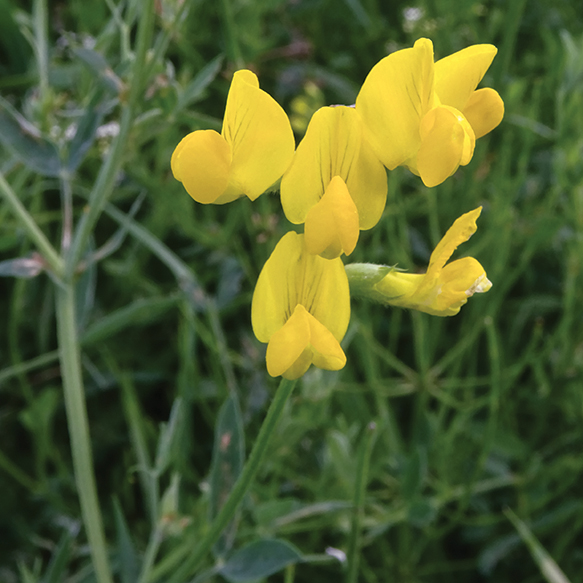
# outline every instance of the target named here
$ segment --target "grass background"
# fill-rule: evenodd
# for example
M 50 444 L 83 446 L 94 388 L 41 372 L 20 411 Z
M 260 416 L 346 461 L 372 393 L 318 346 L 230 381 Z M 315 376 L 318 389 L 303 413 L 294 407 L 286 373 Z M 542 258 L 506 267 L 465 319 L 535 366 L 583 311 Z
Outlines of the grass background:
M 455 318 L 441 319 L 355 301 L 345 347 L 349 363 L 339 374 L 310 370 L 298 386 L 271 443 L 269 456 L 217 558 L 258 538 L 277 537 L 290 541 L 310 559 L 285 571 L 286 581 L 335 581 L 345 569 L 324 552 L 329 546 L 348 551 L 358 454 L 370 423 L 375 422 L 363 515 L 359 581 L 542 581 L 544 576 L 504 511 L 512 508 L 574 583 L 583 580 L 583 374 L 583 18 L 578 1 L 386 2 L 379 0 L 225 0 L 218 2 L 160 0 L 145 94 L 108 209 L 97 225 L 88 252 L 103 251 L 79 276 L 77 309 L 98 488 L 114 565 L 141 561 L 157 522 L 139 467 L 160 452 L 156 485 L 164 519 L 156 565 L 199 540 L 229 479 L 211 467 L 220 407 L 236 393 L 241 413 L 221 422 L 240 428 L 249 451 L 277 382 L 265 373 L 263 346 L 254 339 L 250 326 L 250 300 L 258 272 L 287 225 L 276 193 L 219 207 L 196 205 L 170 175 L 169 160 L 174 147 L 189 130 L 219 127 L 232 72 L 243 65 L 256 71 L 262 84 L 301 125 L 306 113 L 324 104 L 352 103 L 367 72 L 387 52 L 410 45 L 422 35 L 433 39 L 437 59 L 474 43 L 493 42 L 500 50 L 482 85 L 497 88 L 507 106 L 502 126 L 478 141 L 473 161 L 441 186 L 429 190 L 403 168 L 390 173 L 387 209 L 379 225 L 363 235 L 351 259 L 423 269 L 434 245 L 457 216 L 482 204 L 477 234 L 457 252 L 478 258 L 495 286 L 486 295 L 474 297 Z M 92 581 L 72 470 L 56 347 L 53 281 L 44 276 L 0 279 L 0 469 L 0 581 L 7 581 L 87 581 Z M 66 156 L 71 146 L 71 124 L 91 122 L 72 181 L 76 222 L 112 139 L 97 128 L 118 120 L 130 66 L 139 2 L 48 2 L 49 32 L 44 52 L 30 48 L 35 5 L 0 0 L 0 94 Z M 3 130 L 0 168 L 43 230 L 58 245 L 62 220 L 58 180 L 16 157 Z M 0 204 L 0 261 L 31 255 L 33 248 L 8 208 Z M 122 523 L 130 534 L 132 553 L 124 545 Z M 199 580 L 223 580 L 210 572 Z

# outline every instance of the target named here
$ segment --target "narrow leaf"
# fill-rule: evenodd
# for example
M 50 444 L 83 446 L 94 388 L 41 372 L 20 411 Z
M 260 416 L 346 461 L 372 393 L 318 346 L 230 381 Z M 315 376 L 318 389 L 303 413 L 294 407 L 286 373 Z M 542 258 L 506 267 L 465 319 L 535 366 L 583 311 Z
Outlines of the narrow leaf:
M 210 477 L 211 490 L 210 495 L 210 520 L 216 516 L 227 498 L 242 469 L 244 461 L 244 435 L 240 409 L 236 394 L 232 394 L 225 402 L 220 410 L 215 431 L 215 437 Z M 215 552 L 219 555 L 225 554 L 231 547 L 235 536 L 237 519 L 237 514 L 234 519 L 226 529 L 214 548 Z
M 114 498 L 114 513 L 117 538 L 117 546 L 121 583 L 134 583 L 138 578 L 139 569 L 138 558 L 130 534 L 129 530 L 118 499 Z
M 78 121 L 75 134 L 68 147 L 68 154 L 65 166 L 68 171 L 72 173 L 78 168 L 94 141 L 97 129 L 101 123 L 106 112 L 106 108 L 103 102 L 101 92 L 97 92 L 84 110 L 84 113 Z
M 52 556 L 46 572 L 42 579 L 42 583 L 59 583 L 65 580 L 65 574 L 70 555 L 72 536 L 68 531 L 65 531 L 62 536 Z
M 179 434 L 178 427 L 182 418 L 182 409 L 183 403 L 180 398 L 176 398 L 172 407 L 169 418 L 168 423 L 162 425 L 159 439 L 155 465 L 155 472 L 160 476 L 169 465 L 172 458 L 176 437 Z
M 40 256 L 28 257 L 16 258 L 0 262 L 0 276 L 4 277 L 31 278 L 35 277 L 41 273 L 44 267 Z
M 61 168 L 59 156 L 56 146 L 50 141 L 42 136 L 40 131 L 32 124 L 22 116 L 4 99 L 0 97 L 0 140 L 22 163 L 41 175 L 54 177 L 58 176 Z
M 550 583 L 570 583 L 568 579 L 554 560 L 540 543 L 524 522 L 520 520 L 512 510 L 506 508 L 505 514 L 512 523 L 528 548 L 543 577 Z
M 120 93 L 124 90 L 124 85 L 120 78 L 116 75 L 103 55 L 93 50 L 82 47 L 73 49 L 74 54 L 85 63 L 106 88 L 115 93 Z
M 234 553 L 221 569 L 221 574 L 229 581 L 233 583 L 242 583 L 265 578 L 283 569 L 287 566 L 303 561 L 303 556 L 296 548 L 286 541 L 275 539 L 262 539 L 254 542 Z
M 167 296 L 139 299 L 124 307 L 114 311 L 95 322 L 90 325 L 85 332 L 82 339 L 84 345 L 94 344 L 100 342 L 129 327 L 143 326 L 155 320 L 168 311 L 168 309 L 176 305 L 179 299 L 178 296 Z
M 189 106 L 202 98 L 204 91 L 215 78 L 220 71 L 224 58 L 222 53 L 209 62 L 194 78 L 185 88 L 183 92 L 179 96 L 176 111 L 180 110 Z

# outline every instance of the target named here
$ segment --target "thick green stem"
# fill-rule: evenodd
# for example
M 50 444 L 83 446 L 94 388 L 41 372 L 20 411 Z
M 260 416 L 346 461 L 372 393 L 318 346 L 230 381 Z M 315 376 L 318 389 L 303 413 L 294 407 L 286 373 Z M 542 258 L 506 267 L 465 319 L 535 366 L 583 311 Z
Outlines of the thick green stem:
M 174 576 L 169 579 L 167 583 L 176 583 L 184 580 L 195 571 L 231 520 L 253 481 L 261 465 L 270 442 L 272 434 L 280 419 L 284 408 L 293 390 L 296 381 L 283 379 L 278 388 L 267 413 L 250 455 L 242 471 L 229 496 L 203 539 L 189 556 L 185 557 L 183 564 L 174 572 Z
M 60 256 L 23 205 L 5 179 L 2 173 L 0 173 L 0 191 L 13 212 L 22 225 L 44 259 L 53 272 L 59 277 L 62 275 L 63 267 L 63 262 Z
M 61 287 L 56 287 L 56 308 L 58 337 L 62 378 L 68 426 L 76 484 L 81 506 L 82 515 L 96 576 L 98 583 L 112 583 L 113 581 L 107 556 L 107 550 L 95 480 L 87 414 L 80 359 L 79 342 L 77 336 L 75 312 L 75 292 L 73 283 L 69 282 Z

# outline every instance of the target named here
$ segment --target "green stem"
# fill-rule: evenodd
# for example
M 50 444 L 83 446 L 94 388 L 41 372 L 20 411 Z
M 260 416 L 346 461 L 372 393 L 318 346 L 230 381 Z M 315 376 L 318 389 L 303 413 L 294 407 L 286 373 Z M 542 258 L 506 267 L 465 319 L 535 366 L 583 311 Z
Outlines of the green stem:
M 115 179 L 123 161 L 123 153 L 126 147 L 132 125 L 136 115 L 137 106 L 144 84 L 143 73 L 145 69 L 147 52 L 150 43 L 154 22 L 154 0 L 145 0 L 142 9 L 138 26 L 136 54 L 132 69 L 129 94 L 127 103 L 122 112 L 119 132 L 111 147 L 108 157 L 101 168 L 96 182 L 90 194 L 87 209 L 80 221 L 73 240 L 71 250 L 67 258 L 66 270 L 69 275 L 73 273 L 96 223 L 100 216 L 108 197 L 113 189 Z
M 153 471 L 143 429 L 142 420 L 145 418 L 142 413 L 132 380 L 127 374 L 119 373 L 119 382 L 122 389 L 122 399 L 124 411 L 129 428 L 131 441 L 138 460 L 139 476 L 151 523 L 152 530 L 156 530 L 159 517 L 158 506 L 158 480 Z M 115 371 L 115 364 L 108 358 L 111 368 Z
M 223 23 L 224 28 L 227 39 L 227 48 L 229 60 L 234 63 L 237 69 L 241 69 L 245 67 L 245 63 L 241 51 L 237 36 L 237 30 L 235 23 L 231 1 L 229 0 L 221 0 Z
M 283 379 L 278 387 L 248 459 L 238 479 L 223 506 L 211 525 L 210 529 L 192 553 L 186 557 L 182 565 L 174 572 L 174 576 L 167 583 L 176 583 L 184 580 L 195 571 L 220 536 L 225 527 L 230 523 L 238 507 L 253 481 L 263 460 L 270 442 L 272 434 L 280 419 L 284 408 L 294 388 L 296 381 Z
M 364 505 L 369 469 L 370 460 L 372 449 L 372 439 L 376 429 L 376 424 L 372 421 L 366 428 L 360 447 L 357 464 L 356 480 L 353 509 L 352 523 L 347 555 L 348 569 L 346 580 L 347 583 L 357 583 L 360 554 L 361 540 L 361 525 L 364 512 Z
M 33 7 L 33 23 L 35 42 L 35 52 L 37 63 L 39 79 L 39 86 L 41 99 L 45 97 L 49 86 L 49 57 L 48 34 L 48 25 L 47 0 L 35 0 Z
M 163 531 L 160 527 L 156 527 L 152 533 L 146 550 L 141 572 L 138 579 L 138 583 L 144 583 L 147 581 L 159 549 L 164 537 Z
M 113 583 L 107 556 L 107 551 L 93 468 L 93 461 L 80 359 L 79 342 L 77 336 L 75 313 L 75 291 L 73 282 L 68 282 L 61 287 L 56 287 L 56 306 L 57 328 L 63 386 L 68 426 L 76 484 L 80 502 L 82 515 L 96 577 L 98 583 Z
M 38 483 L 30 477 L 13 462 L 0 450 L 0 469 L 4 470 L 9 475 L 16 481 L 29 490 L 32 494 L 37 494 L 41 488 Z
M 34 220 L 22 204 L 15 193 L 5 179 L 2 173 L 0 173 L 0 190 L 9 206 L 20 222 L 53 272 L 59 277 L 63 274 L 63 263 L 61 258 Z

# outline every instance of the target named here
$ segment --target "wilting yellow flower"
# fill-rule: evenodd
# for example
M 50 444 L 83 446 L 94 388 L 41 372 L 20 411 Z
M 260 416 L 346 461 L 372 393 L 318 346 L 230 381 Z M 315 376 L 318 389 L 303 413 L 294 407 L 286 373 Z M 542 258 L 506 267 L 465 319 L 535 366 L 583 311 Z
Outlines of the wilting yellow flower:
M 459 244 L 468 240 L 477 229 L 476 221 L 481 212 L 480 207 L 463 215 L 457 219 L 436 247 L 430 258 L 429 266 L 425 274 L 412 274 L 381 266 L 373 266 L 366 264 L 347 265 L 346 270 L 356 293 L 386 304 L 417 310 L 439 316 L 454 316 L 473 294 L 487 292 L 492 286 L 484 269 L 476 259 L 468 256 L 445 265 Z
M 341 259 L 326 260 L 319 256 L 310 254 L 305 248 L 304 236 L 290 231 L 279 242 L 260 273 L 252 300 L 252 324 L 255 335 L 261 342 L 268 343 L 266 358 L 267 369 L 270 375 L 293 379 L 298 378 L 304 374 L 312 363 L 317 367 L 329 370 L 339 370 L 345 365 L 346 359 L 340 343 L 346 332 L 350 316 L 350 301 L 347 277 Z
M 363 124 L 354 108 L 342 106 L 320 108 L 313 116 L 305 134 L 281 183 L 281 202 L 287 218 L 294 224 L 305 223 L 306 246 L 310 252 L 328 258 L 339 257 L 342 253 L 349 255 L 356 246 L 360 230 L 372 228 L 379 220 L 384 209 L 387 193 L 386 171 L 368 143 L 363 136 Z
M 433 58 L 433 46 L 430 40 L 422 38 L 411 48 L 398 51 L 386 57 L 374 66 L 367 77 L 356 100 L 356 108 L 366 125 L 366 135 L 378 157 L 389 170 L 403 164 L 420 176 L 426 186 L 436 186 L 456 171 L 459 166 L 468 164 L 473 155 L 475 140 L 492 130 L 501 122 L 504 111 L 503 101 L 495 90 L 488 88 L 475 90 L 498 51 L 493 45 L 484 44 L 471 46 L 434 63 Z
M 198 130 L 187 135 L 177 146 L 172 156 L 171 165 L 174 177 L 180 181 L 193 199 L 201 203 L 223 204 L 245 195 L 253 201 L 280 178 L 290 163 L 295 147 L 293 132 L 286 114 L 277 102 L 260 88 L 256 75 L 248 70 L 239 70 L 234 75 L 227 99 L 224 121 L 221 134 L 213 130 Z

